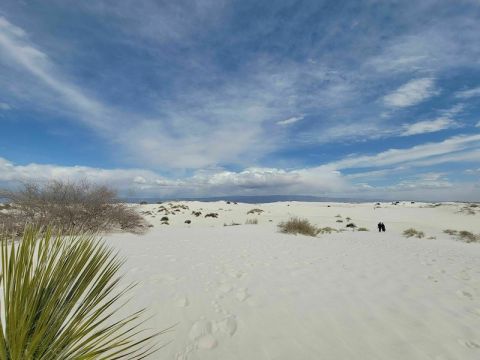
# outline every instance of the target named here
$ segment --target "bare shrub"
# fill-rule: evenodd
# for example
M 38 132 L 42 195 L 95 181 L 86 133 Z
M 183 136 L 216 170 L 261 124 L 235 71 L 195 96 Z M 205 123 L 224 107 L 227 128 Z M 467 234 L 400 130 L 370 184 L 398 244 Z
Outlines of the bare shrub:
M 408 238 L 412 237 L 423 238 L 425 235 L 423 231 L 420 231 L 413 228 L 409 228 L 409 229 L 404 230 L 403 235 L 404 236 Z
M 352 223 L 348 223 L 346 226 L 346 227 L 354 229 L 357 227 L 356 224 Z
M 70 231 L 100 231 L 123 230 L 133 232 L 143 231 L 147 227 L 144 219 L 134 208 L 119 202 L 115 191 L 109 187 L 91 184 L 85 181 L 77 182 L 65 182 L 55 180 L 42 185 L 34 183 L 25 183 L 21 189 L 15 191 L 5 190 L 0 190 L 0 197 L 6 199 L 13 204 L 11 209 L 6 216 L 0 217 L 1 223 L 7 231 L 14 231 L 20 234 L 27 223 L 37 226 L 52 226 L 59 229 L 70 229 Z
M 255 219 L 247 219 L 245 223 L 246 224 L 253 225 L 257 225 L 258 223 L 258 219 L 254 218 Z
M 285 222 L 281 222 L 278 226 L 281 233 L 295 234 L 299 234 L 316 237 L 320 230 L 309 222 L 307 219 L 292 218 Z

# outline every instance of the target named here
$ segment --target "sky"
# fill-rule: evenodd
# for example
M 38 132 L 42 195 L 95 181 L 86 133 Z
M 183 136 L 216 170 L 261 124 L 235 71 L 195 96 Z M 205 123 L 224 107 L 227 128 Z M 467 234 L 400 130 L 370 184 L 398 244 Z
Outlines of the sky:
M 195 197 L 237 195 L 308 195 L 370 199 L 388 199 L 480 201 L 480 1 L 394 1 L 250 0 L 156 1 L 152 0 L 38 1 L 2 0 L 0 7 L 0 187 L 14 187 L 26 181 L 77 180 L 84 179 L 116 187 L 122 195 L 142 197 Z

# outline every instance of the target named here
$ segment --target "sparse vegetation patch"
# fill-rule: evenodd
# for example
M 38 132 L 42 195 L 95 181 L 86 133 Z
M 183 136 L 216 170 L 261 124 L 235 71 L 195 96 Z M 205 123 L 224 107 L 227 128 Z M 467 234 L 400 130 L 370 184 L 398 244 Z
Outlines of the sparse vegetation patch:
M 408 238 L 413 237 L 419 238 L 423 238 L 425 235 L 423 231 L 420 231 L 413 228 L 409 228 L 409 229 L 404 230 L 403 235 L 404 236 Z
M 282 222 L 278 225 L 280 232 L 290 234 L 299 234 L 316 237 L 320 231 L 317 227 L 313 225 L 306 219 L 300 219 L 295 217 L 288 220 L 289 221 Z
M 12 207 L 7 214 L 0 212 L 0 226 L 3 226 L 5 231 L 12 233 L 21 234 L 26 224 L 42 227 L 51 226 L 57 229 L 69 229 L 70 232 L 123 230 L 133 232 L 142 232 L 147 228 L 147 224 L 143 217 L 131 206 L 119 202 L 115 191 L 105 186 L 91 184 L 85 181 L 75 182 L 52 181 L 42 185 L 31 183 L 26 183 L 18 190 L 0 190 L 0 197 L 8 200 Z M 153 215 L 150 211 L 147 215 Z
M 247 212 L 247 216 L 249 214 L 260 214 L 264 212 L 264 210 L 257 208 L 255 208 L 250 210 Z

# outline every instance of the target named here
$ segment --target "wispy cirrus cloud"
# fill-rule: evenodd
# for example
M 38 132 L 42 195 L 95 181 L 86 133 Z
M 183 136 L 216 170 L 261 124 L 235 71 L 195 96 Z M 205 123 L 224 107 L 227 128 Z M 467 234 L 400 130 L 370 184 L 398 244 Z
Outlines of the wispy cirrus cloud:
M 478 87 L 477 87 L 465 90 L 459 91 L 455 94 L 455 97 L 458 98 L 463 99 L 467 99 L 480 96 L 480 86 Z
M 384 103 L 389 107 L 400 108 L 412 106 L 418 104 L 427 99 L 435 95 L 438 91 L 435 86 L 434 78 L 421 78 L 412 80 L 404 84 L 392 92 L 384 96 L 383 99 Z
M 404 125 L 404 130 L 400 136 L 408 136 L 429 133 L 457 127 L 460 125 L 453 120 L 446 117 L 441 117 L 434 120 L 430 120 L 420 121 L 415 123 L 409 124 Z
M 293 124 L 300 121 L 304 119 L 304 116 L 293 116 L 295 117 L 286 118 L 288 119 L 281 120 L 276 123 L 278 125 L 284 126 Z

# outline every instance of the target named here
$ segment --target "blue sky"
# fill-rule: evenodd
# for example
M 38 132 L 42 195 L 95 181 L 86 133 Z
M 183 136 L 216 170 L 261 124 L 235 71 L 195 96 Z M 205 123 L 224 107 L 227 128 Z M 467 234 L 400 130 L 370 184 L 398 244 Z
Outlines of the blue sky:
M 24 180 L 71 179 L 85 178 L 118 187 L 122 193 L 143 196 L 182 196 L 292 194 L 438 200 L 480 200 L 480 4 L 476 1 L 421 1 L 417 3 L 392 1 L 155 1 L 151 0 L 87 1 L 3 1 L 0 5 L 0 186 L 13 186 Z

